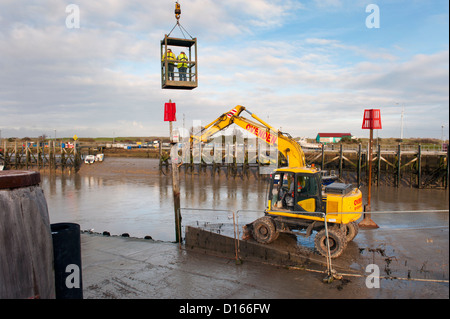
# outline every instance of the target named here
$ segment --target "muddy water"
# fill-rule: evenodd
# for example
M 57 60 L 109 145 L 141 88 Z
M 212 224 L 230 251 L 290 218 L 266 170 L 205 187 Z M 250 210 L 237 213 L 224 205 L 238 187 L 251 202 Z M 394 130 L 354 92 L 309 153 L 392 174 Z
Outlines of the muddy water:
M 113 236 L 127 233 L 133 237 L 151 236 L 154 240 L 175 241 L 174 224 L 173 197 L 170 177 L 158 172 L 157 161 L 149 159 L 118 159 L 110 158 L 101 163 L 97 163 L 87 168 L 82 168 L 80 173 L 69 175 L 57 175 L 41 174 L 42 184 L 48 206 L 51 223 L 64 222 L 71 222 L 80 224 L 82 231 L 91 229 L 95 232 L 109 231 Z M 262 216 L 267 195 L 267 182 L 263 179 L 258 179 L 251 175 L 247 177 L 228 177 L 223 173 L 219 176 L 212 177 L 209 173 L 193 174 L 185 174 L 181 172 L 180 179 L 181 199 L 183 226 L 207 223 L 220 225 L 226 223 L 233 225 L 233 213 L 238 211 L 237 220 L 240 226 Z M 371 205 L 373 211 L 427 210 L 448 209 L 449 203 L 449 190 L 419 190 L 411 188 L 376 187 L 372 188 Z M 411 227 L 411 220 L 415 221 L 417 225 L 438 226 L 443 223 L 448 226 L 448 214 L 414 214 L 414 218 L 383 215 L 376 215 L 376 222 L 387 227 Z

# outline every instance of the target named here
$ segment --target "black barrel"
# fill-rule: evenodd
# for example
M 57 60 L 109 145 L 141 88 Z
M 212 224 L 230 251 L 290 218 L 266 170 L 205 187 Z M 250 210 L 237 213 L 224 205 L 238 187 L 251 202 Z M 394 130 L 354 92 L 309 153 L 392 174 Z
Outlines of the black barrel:
M 80 225 L 73 223 L 57 223 L 50 225 L 53 239 L 54 264 L 55 280 L 55 287 L 56 299 L 83 299 L 82 271 L 81 258 Z

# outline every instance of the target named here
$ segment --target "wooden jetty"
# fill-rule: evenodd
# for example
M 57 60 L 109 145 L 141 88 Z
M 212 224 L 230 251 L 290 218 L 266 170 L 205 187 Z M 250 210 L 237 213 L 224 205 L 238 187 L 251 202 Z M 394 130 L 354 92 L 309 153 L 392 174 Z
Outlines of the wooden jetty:
M 383 148 L 379 144 L 373 152 L 372 167 L 373 185 L 386 185 L 398 187 L 402 186 L 422 188 L 443 188 L 447 189 L 449 181 L 449 151 L 423 149 L 422 145 L 408 146 L 399 144 L 394 148 Z M 334 144 L 333 147 L 328 146 L 318 150 L 312 150 L 304 149 L 305 154 L 308 165 L 314 165 L 339 176 L 340 181 L 352 182 L 358 185 L 367 185 L 369 172 L 368 153 L 368 147 L 359 144 L 352 148 L 348 148 L 346 144 Z M 232 160 L 226 159 L 226 155 L 222 154 L 222 160 L 211 163 L 200 162 L 194 163 L 192 154 L 190 161 L 186 161 L 180 164 L 180 172 L 186 174 L 196 174 L 205 173 L 230 176 L 249 176 L 253 175 L 259 178 L 259 168 L 263 165 L 259 161 L 259 154 L 252 154 L 249 160 L 247 151 L 245 154 L 245 161 L 236 161 L 236 155 Z M 160 167 L 168 166 L 169 157 L 160 156 Z M 278 165 L 284 164 L 280 158 Z
M 449 151 L 423 149 L 422 145 L 412 146 L 408 146 L 399 144 L 394 148 L 384 148 L 379 144 L 373 152 L 372 169 L 373 183 L 377 185 L 406 186 L 421 188 L 434 187 L 440 187 L 447 188 L 449 179 Z M 358 185 L 362 185 L 367 184 L 369 165 L 368 146 L 364 149 L 360 143 L 355 149 L 345 149 L 343 144 L 337 144 L 332 150 L 328 149 L 324 149 L 314 152 L 306 152 L 307 160 L 309 164 L 313 163 L 327 170 L 335 170 L 341 179 L 350 175 L 357 175 L 353 181 Z
M 53 141 L 44 143 L 40 142 L 20 142 L 8 143 L 5 141 L 0 147 L 0 166 L 4 169 L 43 169 L 47 168 L 52 169 L 60 169 L 63 171 L 68 169 L 77 171 L 79 169 L 81 162 L 81 154 L 77 143 L 74 143 L 72 148 L 63 147 L 66 145 L 62 143 L 58 145 Z

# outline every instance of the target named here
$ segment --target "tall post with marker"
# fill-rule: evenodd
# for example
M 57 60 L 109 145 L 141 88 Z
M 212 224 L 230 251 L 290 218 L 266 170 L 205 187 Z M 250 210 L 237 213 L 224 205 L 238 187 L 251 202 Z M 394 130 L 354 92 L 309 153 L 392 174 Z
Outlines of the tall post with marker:
M 177 243 L 181 243 L 181 222 L 180 199 L 179 174 L 178 167 L 178 153 L 177 149 L 178 137 L 173 131 L 172 122 L 176 120 L 176 104 L 171 102 L 169 99 L 169 103 L 165 103 L 164 116 L 164 121 L 169 121 L 170 132 L 170 136 L 171 150 L 170 154 L 172 170 L 172 180 L 174 203 L 175 225 L 175 237 Z
M 380 110 L 378 109 L 366 109 L 364 112 L 364 116 L 362 125 L 362 129 L 370 129 L 369 150 L 369 160 L 368 158 L 369 165 L 368 188 L 367 200 L 367 204 L 364 208 L 364 219 L 359 223 L 359 227 L 369 229 L 379 228 L 379 226 L 372 220 L 370 210 L 371 212 L 371 202 L 372 166 L 373 142 L 373 129 L 382 129 Z

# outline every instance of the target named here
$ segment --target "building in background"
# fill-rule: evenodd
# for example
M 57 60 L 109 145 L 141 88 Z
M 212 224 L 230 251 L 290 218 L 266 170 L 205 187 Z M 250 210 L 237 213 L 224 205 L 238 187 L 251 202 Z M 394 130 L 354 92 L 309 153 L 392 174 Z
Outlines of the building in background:
M 352 137 L 351 133 L 318 133 L 317 137 L 316 138 L 316 142 L 319 143 L 327 144 L 328 143 L 336 143 L 340 142 L 342 138 L 347 137 L 351 139 Z

